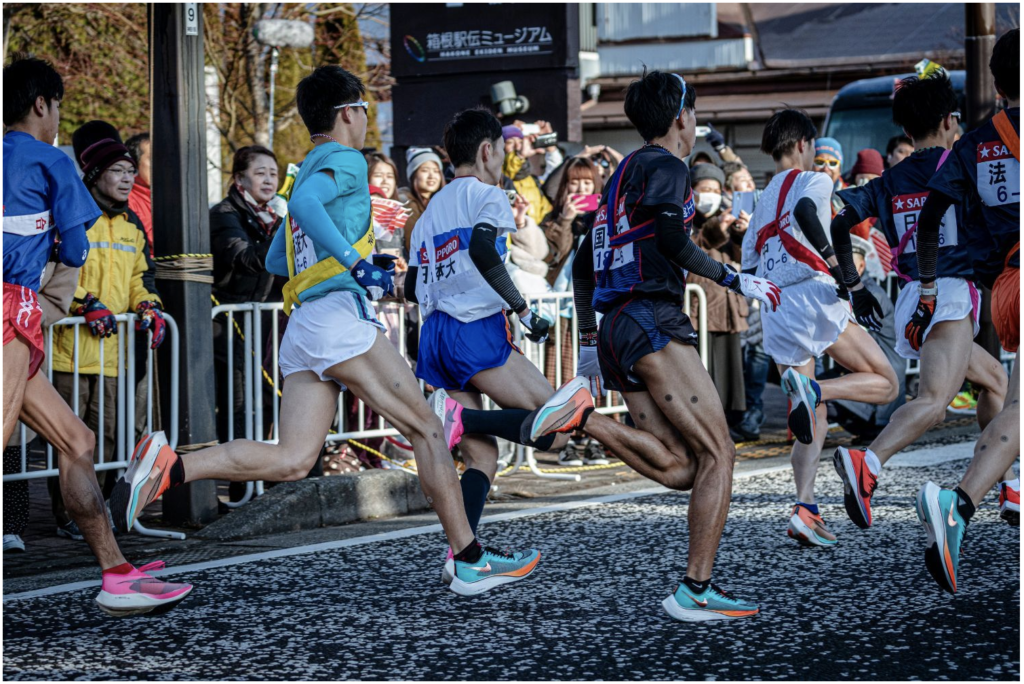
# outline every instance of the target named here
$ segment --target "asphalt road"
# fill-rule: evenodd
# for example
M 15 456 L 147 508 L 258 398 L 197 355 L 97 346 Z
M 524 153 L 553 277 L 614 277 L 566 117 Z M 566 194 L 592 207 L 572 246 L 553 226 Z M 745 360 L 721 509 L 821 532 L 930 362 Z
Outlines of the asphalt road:
M 961 592 L 954 598 L 939 591 L 923 566 L 924 532 L 913 511 L 913 496 L 926 479 L 948 486 L 964 468 L 971 444 L 923 449 L 900 457 L 904 465 L 886 469 L 875 497 L 876 528 L 861 532 L 844 517 L 839 477 L 825 464 L 818 482 L 824 516 L 841 540 L 834 549 L 804 549 L 785 537 L 786 516 L 792 501 L 792 475 L 786 470 L 738 478 L 732 507 L 713 579 L 729 591 L 761 602 L 762 614 L 742 621 L 695 624 L 673 622 L 658 605 L 682 577 L 687 549 L 686 494 L 658 493 L 561 508 L 518 511 L 481 527 L 483 541 L 512 546 L 534 545 L 544 552 L 540 566 L 531 578 L 473 599 L 458 598 L 439 583 L 445 543 L 435 527 L 406 529 L 383 539 L 358 538 L 277 552 L 278 558 L 227 559 L 180 574 L 197 584 L 193 594 L 176 610 L 159 618 L 111 619 L 92 607 L 95 589 L 56 588 L 56 593 L 4 596 L 4 679 L 420 679 L 525 680 L 548 679 L 1020 679 L 1020 531 L 999 520 L 993 495 L 981 506 L 968 531 L 961 569 Z

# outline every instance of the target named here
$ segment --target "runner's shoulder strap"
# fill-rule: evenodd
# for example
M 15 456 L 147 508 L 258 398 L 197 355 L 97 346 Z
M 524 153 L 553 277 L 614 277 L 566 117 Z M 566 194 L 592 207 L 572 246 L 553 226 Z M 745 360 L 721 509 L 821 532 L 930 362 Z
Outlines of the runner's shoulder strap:
M 993 123 L 1001 140 L 1007 147 L 1015 159 L 1020 163 L 1019 140 L 1019 134 L 1014 128 L 1005 109 L 997 114 L 993 119 Z

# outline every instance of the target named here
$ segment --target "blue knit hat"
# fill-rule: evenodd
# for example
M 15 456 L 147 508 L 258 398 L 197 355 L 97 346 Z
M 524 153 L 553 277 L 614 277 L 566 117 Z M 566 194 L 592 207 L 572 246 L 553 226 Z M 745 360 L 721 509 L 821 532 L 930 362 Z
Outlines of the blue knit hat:
M 842 163 L 843 161 L 843 155 L 842 148 L 839 142 L 833 138 L 826 137 L 816 138 L 815 155 L 821 155 L 823 154 L 835 157 Z

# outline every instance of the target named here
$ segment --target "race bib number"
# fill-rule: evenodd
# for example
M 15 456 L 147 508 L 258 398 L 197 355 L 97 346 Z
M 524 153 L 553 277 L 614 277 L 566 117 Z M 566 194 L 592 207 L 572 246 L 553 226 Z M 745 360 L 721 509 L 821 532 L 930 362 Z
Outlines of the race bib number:
M 927 192 L 899 195 L 892 198 L 892 208 L 894 223 L 898 241 L 902 240 L 904 235 L 917 223 L 920 212 L 928 196 Z M 954 207 L 950 206 L 943 216 L 939 233 L 939 248 L 957 246 L 957 229 L 956 216 Z M 903 253 L 909 253 L 916 252 L 916 233 L 908 240 Z
M 977 188 L 983 203 L 989 207 L 1019 203 L 1020 187 L 1020 165 L 1002 141 L 980 143 L 977 148 Z
M 313 244 L 309 237 L 305 234 L 292 217 L 291 220 L 292 242 L 293 240 L 295 274 L 298 274 L 317 263 L 318 261 Z
M 611 248 L 608 243 L 607 224 L 599 224 L 594 226 L 593 235 L 594 259 L 594 268 L 596 273 L 602 272 L 607 268 L 610 272 L 634 262 L 634 243 L 628 243 L 618 248 Z
M 759 274 L 766 276 L 779 266 L 789 261 L 790 257 L 784 248 L 780 238 L 776 237 L 771 237 L 765 243 L 760 256 L 761 269 Z

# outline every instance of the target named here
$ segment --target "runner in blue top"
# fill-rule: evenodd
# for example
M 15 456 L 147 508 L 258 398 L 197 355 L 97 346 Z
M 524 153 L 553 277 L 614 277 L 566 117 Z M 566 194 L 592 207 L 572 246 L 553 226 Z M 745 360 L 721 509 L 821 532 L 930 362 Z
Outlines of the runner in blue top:
M 687 479 L 679 488 L 691 489 L 689 515 L 689 552 L 685 576 L 674 594 L 664 599 L 663 606 L 672 617 L 682 620 L 720 620 L 756 615 L 759 606 L 732 596 L 711 583 L 712 568 L 729 508 L 734 448 L 718 394 L 696 351 L 697 336 L 681 308 L 685 271 L 692 271 L 757 299 L 773 309 L 778 303 L 779 289 L 769 281 L 734 272 L 710 258 L 688 239 L 694 207 L 687 169 L 682 160 L 691 153 L 695 140 L 695 91 L 678 75 L 652 71 L 630 84 L 625 97 L 625 113 L 645 141 L 645 146 L 622 161 L 607 185 L 591 231 L 585 237 L 573 265 L 574 298 L 580 325 L 579 373 L 622 391 L 634 424 L 669 445 Z M 594 310 L 604 312 L 599 329 Z
M 365 143 L 368 105 L 361 80 L 337 66 L 320 66 L 297 87 L 297 107 L 315 146 L 304 161 L 289 203 L 290 230 L 278 230 L 267 257 L 267 270 L 290 278 L 284 295 L 291 316 L 280 348 L 280 366 L 284 380 L 279 444 L 237 440 L 180 457 L 171 450 L 162 432 L 147 436 L 135 451 L 131 466 L 110 497 L 116 523 L 130 525 L 141 510 L 170 487 L 201 479 L 282 481 L 304 478 L 316 461 L 335 416 L 339 388 L 348 388 L 405 436 L 413 446 L 422 488 L 436 511 L 456 557 L 460 578 L 449 586 L 459 594 L 477 594 L 495 586 L 526 577 L 538 563 L 540 553 L 535 550 L 508 553 L 480 547 L 466 517 L 457 475 L 449 452 L 454 440 L 428 405 L 407 362 L 397 353 L 375 316 L 372 301 L 394 294 L 391 257 L 373 257 L 373 230 L 365 159 L 358 151 Z
M 898 83 L 893 101 L 893 119 L 915 143 L 915 152 L 868 184 L 839 192 L 847 205 L 832 221 L 831 229 L 835 255 L 828 260 L 839 264 L 859 323 L 878 330 L 882 308 L 860 280 L 853 262 L 850 229 L 867 218 L 876 217 L 896 257 L 900 291 L 896 306 L 897 351 L 906 359 L 920 359 L 920 387 L 916 398 L 896 411 L 888 424 L 867 449 L 837 448 L 833 462 L 845 485 L 844 505 L 852 521 L 864 529 L 872 524 L 870 504 L 882 464 L 945 418 L 949 398 L 957 393 L 966 376 L 980 392 L 976 416 L 983 430 L 1002 408 L 1008 379 L 1000 363 L 973 340 L 979 329 L 980 296 L 974 282 L 968 231 L 960 204 L 947 208 L 940 229 L 940 257 L 937 285 L 942 295 L 929 327 L 923 331 L 920 353 L 906 340 L 905 329 L 916 309 L 921 287 L 918 279 L 916 227 L 919 214 L 929 194 L 928 185 L 937 168 L 945 168 L 959 125 L 956 94 L 945 72 L 922 80 L 913 76 Z M 1006 479 L 1014 480 L 1012 469 L 1005 474 Z
M 941 220 L 950 205 L 965 202 L 978 211 L 984 223 L 972 223 L 972 244 L 984 245 L 983 237 L 988 237 L 988 247 L 974 254 L 980 271 L 986 262 L 1002 270 L 992 284 L 991 306 L 993 322 L 1004 349 L 1016 352 L 1019 344 L 1020 306 L 1019 240 L 1020 158 L 1019 139 L 1020 71 L 1020 30 L 1012 29 L 996 42 L 989 65 L 997 91 L 1009 106 L 999 111 L 989 122 L 966 134 L 954 146 L 949 159 L 929 182 L 930 193 L 918 219 L 918 262 L 921 290 L 917 308 L 908 326 L 908 338 L 918 342 L 943 304 L 944 293 L 937 287 L 941 249 Z M 1002 411 L 987 425 L 976 444 L 974 457 L 956 490 L 943 489 L 933 483 L 927 483 L 918 494 L 918 514 L 929 536 L 925 556 L 927 570 L 944 590 L 957 592 L 959 555 L 966 527 L 980 502 L 1020 455 L 1019 363 L 1015 361 Z M 1019 522 L 1019 496 L 1004 479 L 999 489 L 1002 512 L 1015 512 Z
M 93 467 L 94 434 L 62 399 L 43 373 L 37 373 L 44 357 L 40 310 L 36 295 L 46 262 L 51 258 L 73 267 L 82 267 L 88 254 L 87 229 L 101 214 L 69 158 L 49 143 L 57 137 L 64 87 L 60 76 L 47 62 L 30 58 L 16 60 L 3 69 L 4 167 L 4 235 L 3 368 L 4 444 L 8 443 L 19 419 L 57 449 L 60 488 L 69 514 L 80 529 L 102 568 L 102 588 L 95 601 L 100 609 L 112 615 L 123 616 L 169 610 L 186 597 L 192 588 L 189 584 L 164 583 L 145 573 L 150 565 L 137 569 L 125 560 L 115 541 Z

